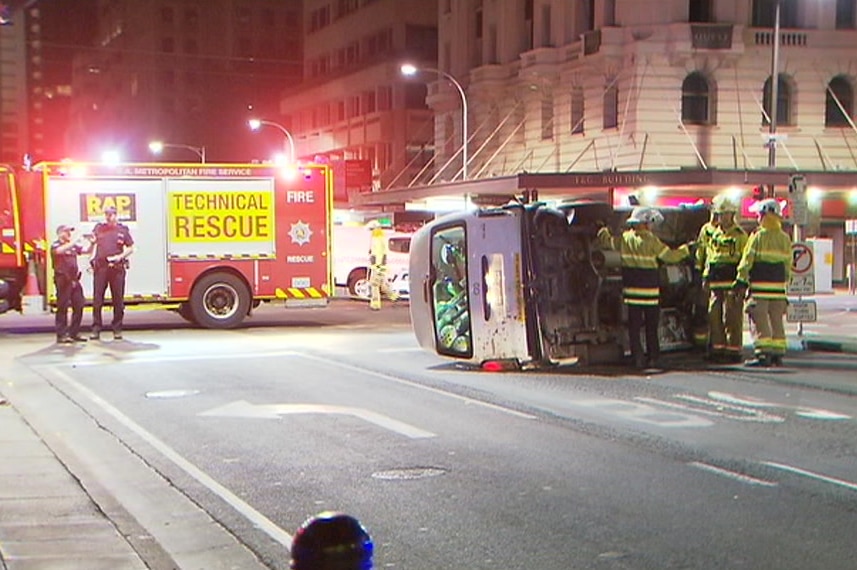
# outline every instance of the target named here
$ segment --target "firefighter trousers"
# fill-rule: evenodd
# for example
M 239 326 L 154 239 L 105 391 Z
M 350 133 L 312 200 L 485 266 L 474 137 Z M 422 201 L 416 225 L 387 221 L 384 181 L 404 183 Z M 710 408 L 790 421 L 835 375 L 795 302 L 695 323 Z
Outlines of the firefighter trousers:
M 709 334 L 709 345 L 713 354 L 740 354 L 743 343 L 743 300 L 730 289 L 711 289 L 708 308 Z
M 371 288 L 370 309 L 377 310 L 381 308 L 381 298 L 382 294 L 392 301 L 398 300 L 398 295 L 391 287 L 386 277 L 386 266 L 372 266 L 370 269 L 370 284 Z
M 787 345 L 786 341 L 784 321 L 787 305 L 787 299 L 768 299 L 752 298 L 748 301 L 747 310 L 752 326 L 755 330 L 754 351 L 756 355 L 773 356 L 781 356 L 785 354 Z
M 92 328 L 93 332 L 99 332 L 103 329 L 102 310 L 105 300 L 105 294 L 109 286 L 113 311 L 112 322 L 112 328 L 115 333 L 121 333 L 123 325 L 125 306 L 124 302 L 126 271 L 123 265 L 106 266 L 95 267 L 93 278 L 93 302 L 92 306 L 93 320 Z
M 641 367 L 647 364 L 652 365 L 656 364 L 660 356 L 660 349 L 658 332 L 660 309 L 659 305 L 639 305 L 628 303 L 628 329 L 631 354 L 635 366 Z M 643 354 L 642 335 L 644 331 L 647 355 Z

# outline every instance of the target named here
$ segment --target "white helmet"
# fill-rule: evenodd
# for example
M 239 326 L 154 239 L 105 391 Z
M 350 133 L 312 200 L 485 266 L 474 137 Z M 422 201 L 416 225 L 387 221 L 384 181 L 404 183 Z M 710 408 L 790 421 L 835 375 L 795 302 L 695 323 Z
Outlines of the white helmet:
M 663 216 L 660 212 L 653 208 L 644 206 L 637 206 L 632 212 L 627 221 L 629 225 L 646 224 L 656 225 L 663 222 Z
M 381 223 L 376 220 L 371 220 L 366 224 L 366 228 L 369 230 L 373 230 L 381 228 Z
M 771 198 L 760 201 L 756 209 L 759 215 L 769 214 L 773 214 L 779 217 L 783 216 L 782 215 L 782 210 L 781 206 L 777 200 L 773 198 Z
M 723 213 L 736 213 L 739 211 L 739 207 L 735 202 L 724 195 L 717 195 L 712 200 L 712 209 L 714 213 L 722 214 Z

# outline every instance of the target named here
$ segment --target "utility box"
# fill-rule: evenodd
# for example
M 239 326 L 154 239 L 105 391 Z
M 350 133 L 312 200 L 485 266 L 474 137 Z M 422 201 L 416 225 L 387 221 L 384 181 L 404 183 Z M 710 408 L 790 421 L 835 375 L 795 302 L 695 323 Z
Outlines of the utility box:
M 826 238 L 813 238 L 805 240 L 813 252 L 814 265 L 815 287 L 816 293 L 833 293 L 832 279 L 833 273 L 833 243 L 832 239 Z

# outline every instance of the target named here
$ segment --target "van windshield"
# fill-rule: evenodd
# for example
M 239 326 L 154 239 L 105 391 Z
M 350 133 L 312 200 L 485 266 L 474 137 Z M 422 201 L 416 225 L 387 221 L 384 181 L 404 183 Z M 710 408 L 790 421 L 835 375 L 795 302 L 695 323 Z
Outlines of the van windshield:
M 468 295 L 467 258 L 465 231 L 463 225 L 439 229 L 433 234 L 431 248 L 432 280 L 431 284 L 434 325 L 438 351 L 449 356 L 466 357 L 472 356 L 471 320 Z

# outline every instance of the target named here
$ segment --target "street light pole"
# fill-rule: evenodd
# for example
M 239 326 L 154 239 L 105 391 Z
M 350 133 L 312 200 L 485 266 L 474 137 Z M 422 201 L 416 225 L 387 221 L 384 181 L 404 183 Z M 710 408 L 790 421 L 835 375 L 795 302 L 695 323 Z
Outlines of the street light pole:
M 286 138 L 288 147 L 285 149 L 289 158 L 291 163 L 295 163 L 297 160 L 295 142 L 293 136 L 285 127 L 278 123 L 272 121 L 259 119 L 250 119 L 248 122 L 250 129 L 255 131 L 261 128 L 261 126 L 271 126 L 281 131 Z
M 468 107 L 466 95 L 462 86 L 452 75 L 447 72 L 435 68 L 419 67 L 409 64 L 401 65 L 401 71 L 404 75 L 409 76 L 413 75 L 420 71 L 433 72 L 443 77 L 453 84 L 460 96 L 462 107 L 462 158 L 463 162 L 462 169 L 462 180 L 467 180 L 468 176 L 468 141 L 469 137 L 468 128 Z
M 769 130 L 768 169 L 776 169 L 776 158 L 777 142 L 776 138 L 778 110 L 779 57 L 780 37 L 780 20 L 781 0 L 776 0 L 774 20 L 772 57 L 770 99 L 769 112 Z M 769 188 L 769 196 L 774 198 L 775 192 L 775 185 L 771 184 Z
M 200 159 L 202 164 L 206 164 L 206 150 L 204 146 L 199 147 L 191 145 L 176 143 L 166 143 L 159 141 L 153 141 L 149 143 L 150 151 L 156 154 L 160 154 L 164 148 L 180 148 L 190 150 L 197 154 Z

